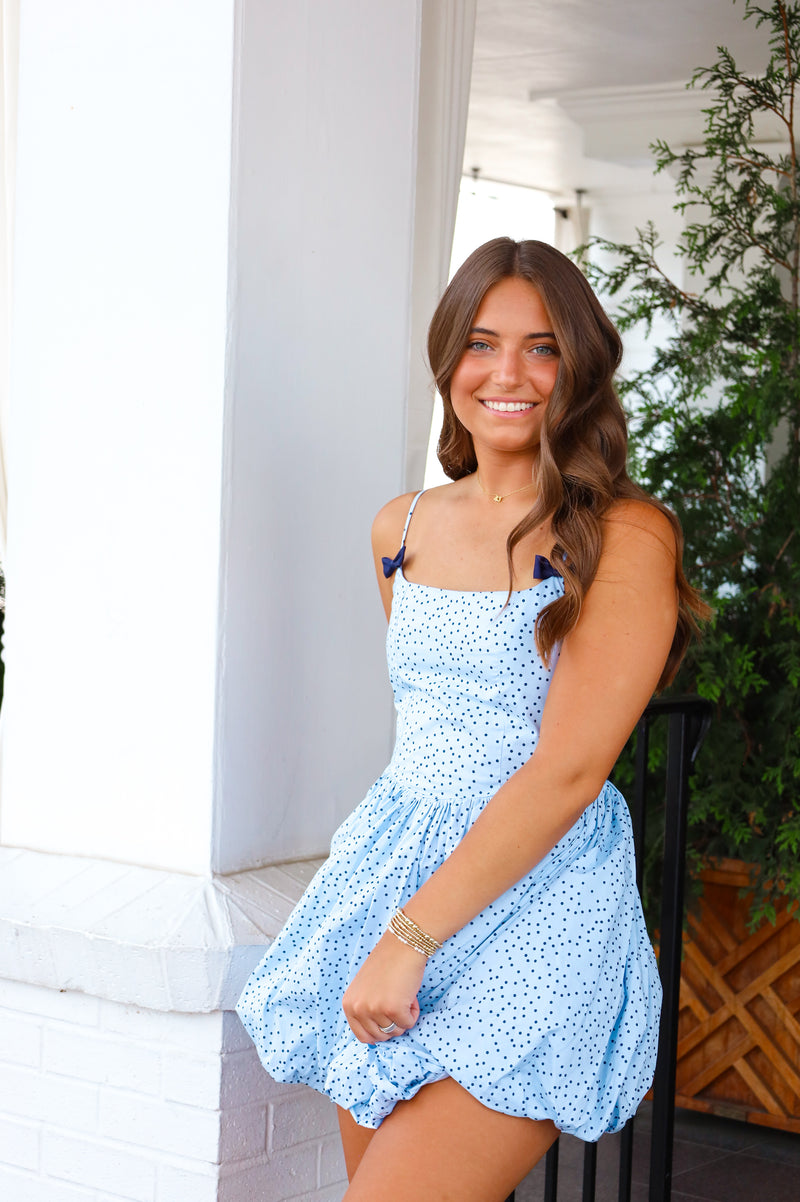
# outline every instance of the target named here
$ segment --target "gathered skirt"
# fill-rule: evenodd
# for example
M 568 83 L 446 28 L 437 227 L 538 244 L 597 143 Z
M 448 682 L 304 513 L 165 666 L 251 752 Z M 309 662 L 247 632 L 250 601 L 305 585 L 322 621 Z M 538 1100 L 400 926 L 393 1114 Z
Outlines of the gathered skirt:
M 387 771 L 333 837 L 331 853 L 246 986 L 237 1008 L 268 1072 L 279 1082 L 303 1082 L 329 1096 L 365 1127 L 376 1128 L 399 1100 L 409 1099 L 425 1084 L 451 1076 L 485 1106 L 510 1115 L 552 1120 L 559 1130 L 592 1141 L 625 1125 L 651 1084 L 656 1059 L 661 987 L 636 888 L 631 824 L 625 800 L 609 782 L 541 863 L 448 940 L 428 962 L 419 996 L 420 1016 L 414 1028 L 375 1046 L 357 1041 L 346 1022 L 341 1005 L 345 989 L 386 928 L 392 913 L 406 902 L 451 853 L 492 794 L 471 801 L 434 799 L 408 792 Z

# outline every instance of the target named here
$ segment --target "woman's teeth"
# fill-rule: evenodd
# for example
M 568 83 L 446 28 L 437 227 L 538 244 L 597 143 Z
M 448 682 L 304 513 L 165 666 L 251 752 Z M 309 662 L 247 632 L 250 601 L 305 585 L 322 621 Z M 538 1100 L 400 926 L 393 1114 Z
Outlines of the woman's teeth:
M 523 402 L 483 400 L 482 403 L 487 407 L 493 410 L 504 412 L 510 411 L 519 412 L 533 408 L 534 402 Z

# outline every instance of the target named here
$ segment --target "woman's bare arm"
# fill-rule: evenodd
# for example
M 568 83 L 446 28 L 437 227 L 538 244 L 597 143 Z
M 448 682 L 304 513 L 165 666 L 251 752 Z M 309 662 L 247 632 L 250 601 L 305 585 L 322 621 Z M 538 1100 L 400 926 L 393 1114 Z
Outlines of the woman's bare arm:
M 394 582 L 393 577 L 386 578 L 383 572 L 382 557 L 394 558 L 401 546 L 405 520 L 415 493 L 408 493 L 395 498 L 384 506 L 377 515 L 372 525 L 372 548 L 378 585 L 387 620 L 390 616 Z
M 538 744 L 534 755 L 497 792 L 458 847 L 408 904 L 409 916 L 440 940 L 446 939 L 535 866 L 574 823 L 588 804 L 597 796 L 658 681 L 673 638 L 677 614 L 674 537 L 667 519 L 652 507 L 630 502 L 606 523 L 605 545 L 596 580 L 588 590 L 579 622 L 564 643 L 545 704 Z
M 442 942 L 535 867 L 598 794 L 630 732 L 652 695 L 670 648 L 676 624 L 675 545 L 670 522 L 654 507 L 638 502 L 622 502 L 605 522 L 603 551 L 595 581 L 587 592 L 580 620 L 564 642 L 545 705 L 538 744 L 533 756 L 501 787 L 451 855 L 403 908 L 410 918 Z M 417 1021 L 416 996 L 424 967 L 424 958 L 386 933 L 345 994 L 345 1010 L 357 1036 L 374 1041 L 374 1016 L 395 1021 L 402 1030 Z

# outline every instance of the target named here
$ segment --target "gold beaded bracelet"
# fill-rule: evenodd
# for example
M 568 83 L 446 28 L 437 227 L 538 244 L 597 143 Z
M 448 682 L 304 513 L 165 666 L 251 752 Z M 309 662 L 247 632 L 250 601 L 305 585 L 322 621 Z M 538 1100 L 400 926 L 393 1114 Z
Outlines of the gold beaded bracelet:
M 431 956 L 442 947 L 442 943 L 426 932 L 404 914 L 403 909 L 398 909 L 392 917 L 388 928 L 395 936 L 399 940 L 427 957 Z

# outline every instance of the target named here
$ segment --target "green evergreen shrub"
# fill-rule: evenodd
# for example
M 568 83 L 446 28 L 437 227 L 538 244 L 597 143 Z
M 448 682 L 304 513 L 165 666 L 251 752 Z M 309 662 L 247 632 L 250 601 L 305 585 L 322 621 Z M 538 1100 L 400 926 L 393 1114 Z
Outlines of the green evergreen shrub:
M 636 480 L 676 510 L 685 531 L 687 573 L 716 610 L 702 641 L 693 647 L 671 692 L 696 692 L 715 702 L 715 718 L 693 774 L 689 840 L 695 865 L 709 857 L 734 856 L 754 865 L 753 923 L 773 918 L 779 896 L 800 902 L 800 349 L 800 171 L 798 165 L 800 49 L 800 4 L 780 1 L 764 7 L 746 0 L 742 17 L 766 28 L 770 55 L 761 75 L 740 72 L 727 48 L 719 48 L 715 65 L 697 71 L 691 85 L 708 91 L 703 145 L 675 153 L 663 141 L 653 144 L 657 170 L 677 173 L 677 210 L 688 218 L 677 248 L 684 279 L 678 283 L 657 264 L 658 234 L 648 224 L 630 246 L 593 239 L 583 266 L 596 289 L 617 299 L 616 321 L 624 331 L 666 317 L 671 334 L 655 348 L 652 365 L 621 380 L 621 391 L 631 419 L 631 467 Z

